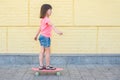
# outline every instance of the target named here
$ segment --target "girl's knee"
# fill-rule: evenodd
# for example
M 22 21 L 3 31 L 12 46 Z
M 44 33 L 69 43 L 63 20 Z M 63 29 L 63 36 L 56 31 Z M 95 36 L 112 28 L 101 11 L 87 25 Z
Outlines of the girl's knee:
M 45 50 L 45 48 L 41 47 L 41 53 L 44 54 Z
M 41 51 L 41 54 L 44 54 L 45 51 L 43 51 L 45 50 Z
M 46 47 L 45 50 L 50 50 L 50 47 Z

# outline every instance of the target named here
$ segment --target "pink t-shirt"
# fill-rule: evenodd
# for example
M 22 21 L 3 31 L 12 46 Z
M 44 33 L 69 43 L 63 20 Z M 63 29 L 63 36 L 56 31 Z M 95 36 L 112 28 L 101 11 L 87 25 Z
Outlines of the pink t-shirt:
M 50 21 L 51 20 L 47 17 L 46 17 L 42 19 L 41 22 L 41 35 L 43 35 L 47 37 L 50 37 L 51 36 L 52 26 L 49 26 L 48 24 Z

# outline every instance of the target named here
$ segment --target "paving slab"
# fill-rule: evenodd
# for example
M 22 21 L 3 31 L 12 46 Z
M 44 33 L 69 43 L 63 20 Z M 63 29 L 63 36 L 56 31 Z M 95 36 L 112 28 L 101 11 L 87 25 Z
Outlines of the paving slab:
M 35 76 L 33 71 L 31 69 L 32 67 L 36 67 L 38 65 L 1 65 L 0 68 L 0 80 L 120 80 L 120 65 L 55 65 L 55 67 L 60 67 L 65 69 L 61 72 L 61 76 L 57 76 L 53 74 L 43 74 L 39 76 Z

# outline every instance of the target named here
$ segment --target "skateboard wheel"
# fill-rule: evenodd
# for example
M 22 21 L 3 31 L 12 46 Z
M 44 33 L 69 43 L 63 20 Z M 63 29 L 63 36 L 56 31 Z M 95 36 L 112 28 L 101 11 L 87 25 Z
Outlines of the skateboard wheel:
M 56 75 L 59 76 L 61 75 L 60 72 L 56 72 Z
M 35 72 L 35 76 L 39 76 L 41 74 L 39 72 Z

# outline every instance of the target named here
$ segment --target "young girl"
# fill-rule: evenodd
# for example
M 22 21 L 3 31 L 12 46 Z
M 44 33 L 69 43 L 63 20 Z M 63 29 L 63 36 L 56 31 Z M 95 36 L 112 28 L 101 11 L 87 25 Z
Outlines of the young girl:
M 34 39 L 37 40 L 38 36 L 39 36 L 39 40 L 41 45 L 41 51 L 39 57 L 40 64 L 39 68 L 40 70 L 44 69 L 44 68 L 48 70 L 52 70 L 57 69 L 55 67 L 51 66 L 50 65 L 50 49 L 51 39 L 50 41 L 51 33 L 52 28 L 57 34 L 62 35 L 63 33 L 54 27 L 51 22 L 49 18 L 50 14 L 51 16 L 52 10 L 52 6 L 48 4 L 43 4 L 41 8 L 40 15 L 41 21 L 41 25 Z M 44 54 L 45 52 L 46 60 L 46 66 L 44 66 L 43 62 Z M 39 35 L 40 34 L 40 37 Z

